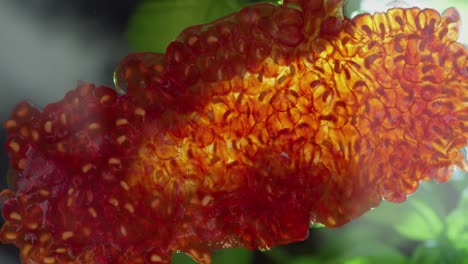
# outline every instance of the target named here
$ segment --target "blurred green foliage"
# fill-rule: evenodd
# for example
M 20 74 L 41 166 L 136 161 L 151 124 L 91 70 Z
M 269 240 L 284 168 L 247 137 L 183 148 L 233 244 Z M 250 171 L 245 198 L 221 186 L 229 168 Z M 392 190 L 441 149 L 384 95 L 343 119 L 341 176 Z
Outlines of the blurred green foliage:
M 417 192 L 409 196 L 407 201 L 401 204 L 393 204 L 384 201 L 379 207 L 369 212 L 362 217 L 338 229 L 327 229 L 317 225 L 311 225 L 313 231 L 309 240 L 314 240 L 318 246 L 309 249 L 310 242 L 297 243 L 295 247 L 301 247 L 300 254 L 293 253 L 287 246 L 276 247 L 269 251 L 255 253 L 261 254 L 272 263 L 283 264 L 369 264 L 373 263 L 388 264 L 429 264 L 434 263 L 459 264 L 468 264 L 468 174 L 457 171 L 448 184 L 438 184 L 434 182 L 422 182 Z M 128 40 L 135 51 L 146 51 L 163 52 L 168 44 L 187 26 L 209 22 L 237 10 L 243 6 L 256 1 L 240 0 L 145 0 L 136 10 L 129 24 L 128 31 Z M 213 263 L 234 264 L 253 263 L 254 259 L 254 252 L 240 248 L 219 250 L 215 253 Z M 442 12 L 446 6 L 456 6 L 462 15 L 462 18 L 468 14 L 468 0 L 450 0 L 448 1 L 432 1 L 434 8 Z M 348 0 L 351 4 L 345 8 L 346 15 L 365 12 L 359 5 L 360 1 Z M 173 264 L 194 264 L 193 260 L 184 254 L 178 253 L 173 256 Z M 420 1 L 427 3 L 431 1 Z
M 256 2 L 267 2 L 278 3 L 279 0 L 262 1 L 260 0 L 157 0 L 144 0 L 137 8 L 131 18 L 128 27 L 127 36 L 131 47 L 137 51 L 143 51 L 164 52 L 166 47 L 181 31 L 189 26 L 210 22 L 235 11 L 246 5 Z M 468 13 L 468 1 L 464 0 L 449 0 L 445 1 L 419 0 L 425 6 L 429 5 L 440 12 L 451 6 L 456 7 L 462 15 Z M 345 15 L 351 16 L 357 13 L 361 13 L 366 12 L 366 7 L 369 8 L 368 4 L 361 6 L 365 0 L 347 0 L 345 7 Z M 467 43 L 468 29 L 461 28 L 465 33 L 463 42 Z M 386 2 L 393 2 L 389 0 Z
M 132 47 L 140 51 L 146 51 L 163 52 L 168 44 L 186 27 L 209 22 L 236 11 L 250 2 L 247 0 L 146 0 L 136 10 L 129 23 L 128 38 Z

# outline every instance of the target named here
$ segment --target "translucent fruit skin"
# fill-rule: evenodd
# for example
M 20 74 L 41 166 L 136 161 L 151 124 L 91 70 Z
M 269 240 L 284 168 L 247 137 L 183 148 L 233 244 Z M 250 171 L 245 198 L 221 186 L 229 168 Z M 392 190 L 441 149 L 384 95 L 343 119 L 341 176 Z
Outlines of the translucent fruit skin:
M 189 27 L 169 46 L 165 54 L 143 53 L 130 54 L 117 66 L 116 77 L 119 95 L 111 88 L 79 83 L 77 88 L 67 93 L 62 101 L 48 105 L 41 112 L 26 102 L 20 102 L 4 125 L 8 131 L 7 149 L 15 181 L 12 190 L 2 191 L 4 224 L 0 232 L 2 243 L 13 243 L 21 249 L 23 263 L 169 263 L 173 251 L 184 251 L 200 263 L 210 263 L 212 250 L 229 247 L 267 248 L 306 239 L 310 221 L 333 227 L 341 226 L 379 204 L 382 198 L 394 202 L 402 202 L 417 189 L 419 180 L 447 181 L 455 166 L 466 171 L 468 167 L 460 151 L 468 143 L 468 49 L 456 41 L 461 17 L 453 8 L 440 15 L 432 9 L 393 9 L 385 13 L 359 15 L 351 20 L 342 16 L 343 0 L 323 1 L 285 1 L 285 5 L 257 4 L 209 24 Z

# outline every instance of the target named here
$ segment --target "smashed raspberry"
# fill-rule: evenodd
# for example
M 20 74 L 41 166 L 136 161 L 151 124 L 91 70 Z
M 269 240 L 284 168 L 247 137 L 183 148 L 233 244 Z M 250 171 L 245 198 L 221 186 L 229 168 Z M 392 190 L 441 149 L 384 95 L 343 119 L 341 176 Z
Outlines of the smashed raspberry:
M 417 189 L 419 180 L 447 181 L 455 165 L 466 170 L 468 166 L 459 150 L 468 144 L 468 49 L 456 41 L 461 17 L 454 9 L 449 9 L 441 16 L 432 9 L 391 9 L 387 13 L 363 14 L 350 20 L 342 16 L 343 0 L 307 1 L 285 1 L 285 5 L 257 4 L 209 24 L 187 28 L 169 46 L 165 54 L 144 53 L 130 54 L 117 66 L 116 76 L 119 95 L 112 89 L 82 82 L 61 101 L 48 105 L 41 112 L 26 102 L 19 103 L 4 125 L 8 131 L 7 151 L 16 176 L 12 190 L 3 190 L 3 215 L 6 221 L 0 232 L 2 243 L 13 243 L 21 249 L 21 258 L 26 263 L 169 263 L 172 252 L 180 250 L 202 263 L 210 263 L 211 250 L 228 247 L 267 248 L 306 239 L 310 222 L 322 223 L 329 227 L 340 226 L 378 205 L 382 198 L 394 202 L 400 202 Z

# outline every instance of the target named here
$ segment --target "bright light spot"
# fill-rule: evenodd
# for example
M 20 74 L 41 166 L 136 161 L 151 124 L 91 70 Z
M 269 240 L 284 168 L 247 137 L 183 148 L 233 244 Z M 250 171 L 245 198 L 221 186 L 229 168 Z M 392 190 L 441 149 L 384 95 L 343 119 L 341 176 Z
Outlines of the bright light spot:
M 370 13 L 380 12 L 384 12 L 392 8 L 399 7 L 406 8 L 413 7 L 417 7 L 422 9 L 427 8 L 431 8 L 436 10 L 440 13 L 443 13 L 443 11 L 450 7 L 454 7 L 458 10 L 461 15 L 462 19 L 462 24 L 460 28 L 459 36 L 458 41 L 468 45 L 468 24 L 468 16 L 465 15 L 468 14 L 468 5 L 461 0 L 436 1 L 432 0 L 390 0 L 384 1 L 366 0 L 362 0 L 361 3 L 360 9 Z M 352 13 L 352 17 L 358 14 L 363 13 L 359 10 Z
M 357 10 L 359 11 L 355 11 L 351 13 L 351 18 L 353 18 L 358 15 L 366 12 L 362 11 L 363 10 Z

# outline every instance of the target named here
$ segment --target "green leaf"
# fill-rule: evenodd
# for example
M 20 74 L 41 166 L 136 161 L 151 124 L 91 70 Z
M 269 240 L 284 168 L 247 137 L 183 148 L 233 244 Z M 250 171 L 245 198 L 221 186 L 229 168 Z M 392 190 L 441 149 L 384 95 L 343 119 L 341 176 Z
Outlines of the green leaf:
M 234 248 L 232 249 L 223 249 L 216 251 L 216 252 L 213 258 L 213 263 L 216 264 L 233 264 L 250 263 L 254 252 L 243 248 Z
M 440 260 L 440 253 L 439 251 L 431 250 L 423 249 L 425 250 L 417 250 L 414 256 L 411 260 L 409 264 L 418 264 L 422 263 L 427 264 L 437 264 L 441 263 Z
M 174 253 L 172 256 L 172 264 L 197 264 L 191 257 L 184 253 Z
M 371 264 L 374 262 L 372 262 L 373 260 L 368 259 L 365 257 L 355 257 L 357 258 L 347 259 L 349 260 L 344 260 L 343 264 Z
M 237 10 L 244 4 L 246 4 L 246 0 L 150 0 L 146 0 L 136 8 L 130 20 L 127 31 L 127 36 L 131 47 L 137 51 L 143 51 L 164 52 L 168 44 L 177 37 L 182 30 L 193 25 L 210 22 Z
M 269 250 L 262 252 L 274 263 L 281 264 L 285 263 L 289 263 L 289 262 L 291 258 L 289 255 L 289 254 L 284 248 L 279 246 L 280 247 L 275 247 Z
M 361 0 L 346 0 L 344 6 L 344 15 L 349 18 L 353 16 L 353 13 L 355 13 L 359 12 L 360 7 L 361 3 L 360 4 Z
M 289 262 L 287 263 L 292 264 L 319 264 L 324 262 L 320 260 L 320 259 L 316 257 L 306 256 L 301 256 L 303 257 L 299 257 L 295 258 Z
M 396 204 L 384 202 L 377 208 L 368 213 L 365 217 L 373 222 L 382 224 L 391 225 L 403 236 L 409 239 L 420 240 L 425 240 L 436 239 L 440 235 L 444 228 L 444 219 L 447 210 L 440 197 L 447 197 L 451 190 L 448 185 L 432 183 L 422 183 L 416 193 L 408 197 L 408 200 L 402 204 Z
M 454 248 L 453 245 L 446 240 L 441 240 L 439 241 L 428 241 L 417 248 L 414 252 L 410 260 L 409 264 L 418 264 L 422 263 L 427 264 L 448 264 L 465 263 L 461 261 L 463 261 L 467 255 L 461 254 L 463 252 Z
M 324 228 L 325 226 L 324 224 L 318 223 L 310 223 L 310 227 L 308 227 L 312 229 L 313 228 Z
M 374 242 L 370 241 L 369 243 L 365 243 L 357 244 L 353 247 L 346 250 L 344 254 L 343 254 L 335 260 L 330 262 L 330 264 L 339 264 L 343 263 L 350 264 L 364 264 L 368 263 L 391 264 L 402 264 L 407 263 L 406 257 L 400 252 L 396 249 L 388 245 L 382 243 Z
M 459 168 L 456 168 L 452 176 L 451 182 L 456 189 L 460 191 L 468 187 L 468 172 L 463 171 Z M 467 163 L 468 161 L 468 145 L 460 150 L 464 157 Z M 468 7 L 467 10 L 468 12 Z
M 316 236 L 321 237 L 320 244 L 320 256 L 326 259 L 335 259 L 337 255 L 342 256 L 344 251 L 348 256 L 357 245 L 364 245 L 364 249 L 368 247 L 366 245 L 384 244 L 383 246 L 390 248 L 396 248 L 401 244 L 402 238 L 398 233 L 394 231 L 392 225 L 383 225 L 379 223 L 370 221 L 365 218 L 360 218 L 342 227 L 334 229 L 322 229 L 316 230 Z M 361 249 L 357 249 L 359 252 Z
M 447 218 L 447 235 L 448 239 L 452 241 L 453 244 L 459 247 L 468 249 L 468 192 L 468 188 L 464 188 L 466 189 L 461 193 L 460 198 L 457 208 L 450 213 Z
M 339 261 L 341 262 L 336 262 L 336 264 L 373 264 L 377 263 L 382 264 L 390 264 L 405 263 L 403 262 L 394 262 L 390 260 L 388 260 L 384 258 L 377 258 L 359 257 L 355 257 L 350 259 Z
M 459 251 L 459 258 L 463 260 L 460 263 L 464 264 L 468 264 L 468 247 L 460 250 Z
M 438 237 L 443 230 L 444 224 L 442 220 L 427 203 L 416 199 L 410 203 L 413 210 L 409 212 L 403 217 L 404 221 L 400 223 L 394 225 L 395 228 L 399 233 L 408 238 L 418 240 L 425 240 L 434 239 Z
M 239 264 L 250 263 L 254 252 L 243 248 L 231 248 L 229 249 L 223 249 L 217 250 L 213 257 L 212 264 Z M 174 253 L 172 257 L 172 264 L 198 264 L 191 257 L 184 253 Z

